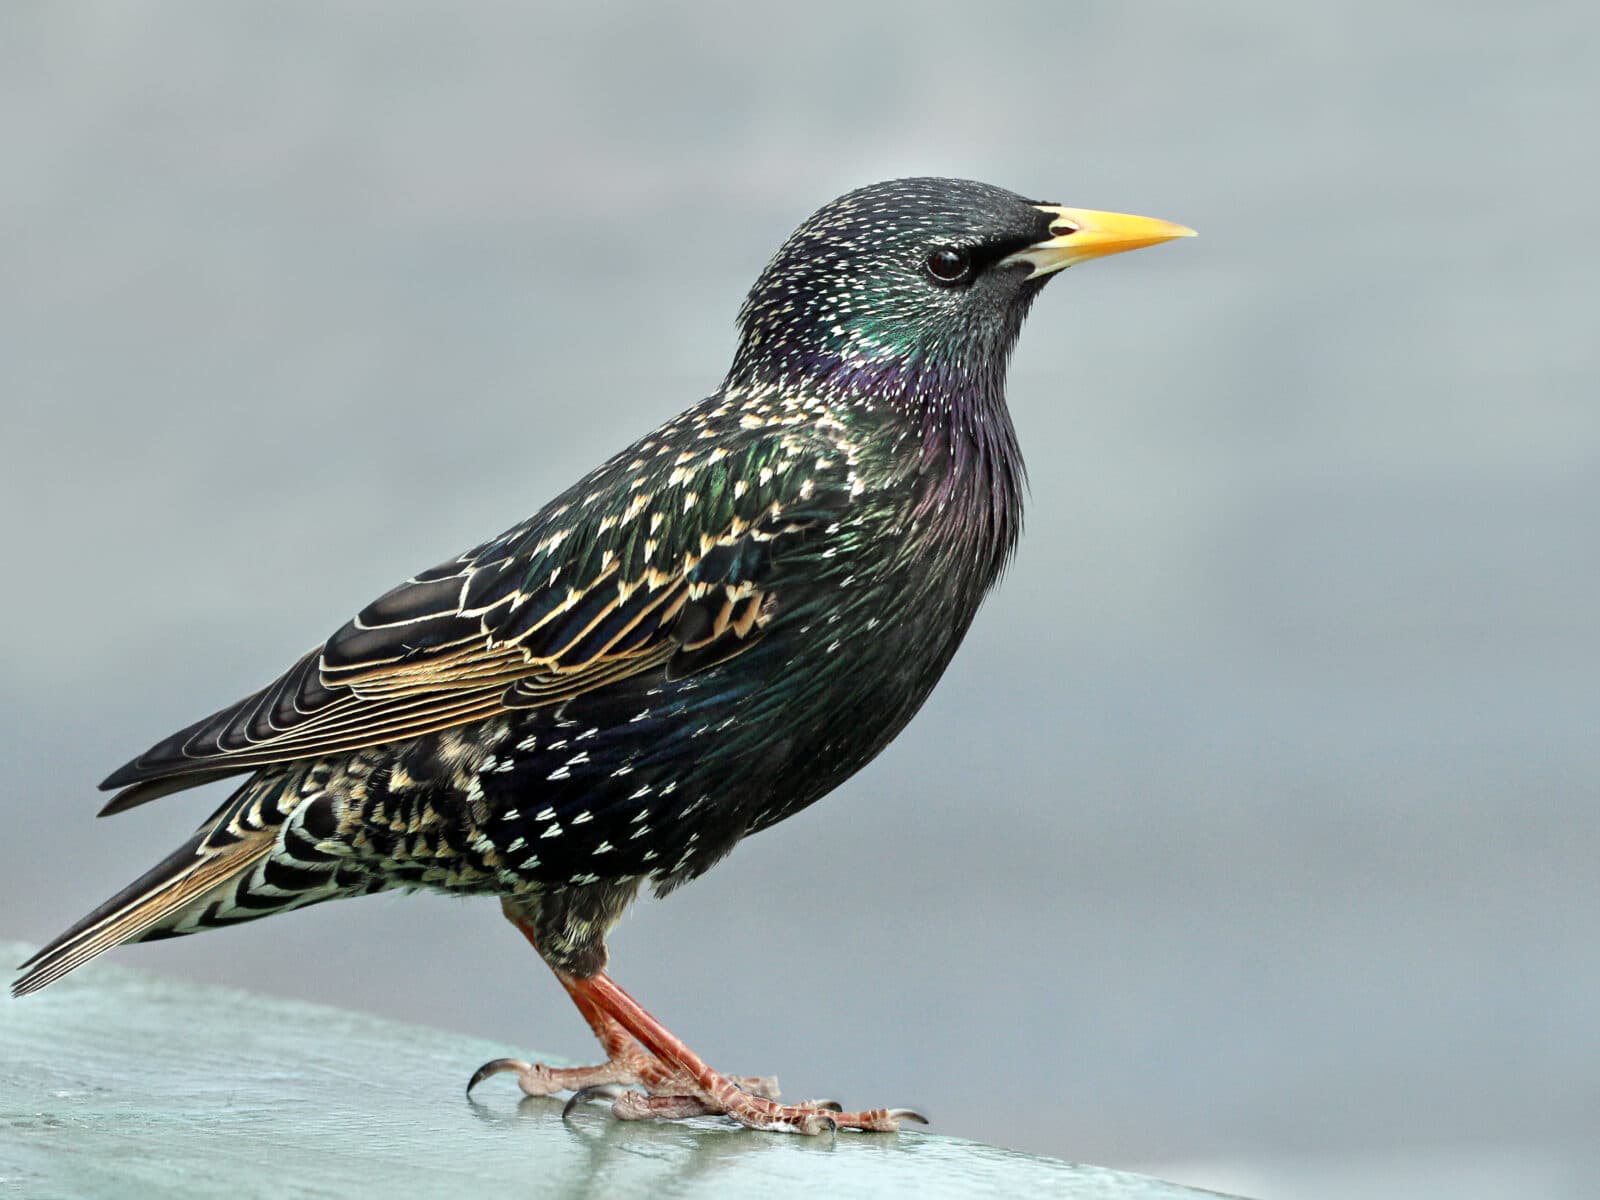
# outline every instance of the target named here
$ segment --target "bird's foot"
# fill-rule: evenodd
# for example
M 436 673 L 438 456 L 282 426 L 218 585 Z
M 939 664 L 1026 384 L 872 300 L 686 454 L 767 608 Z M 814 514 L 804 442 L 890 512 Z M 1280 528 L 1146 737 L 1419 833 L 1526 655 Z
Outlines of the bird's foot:
M 562 1112 L 565 1118 L 580 1104 L 593 1099 L 609 1100 L 614 1115 L 625 1120 L 667 1120 L 722 1114 L 751 1129 L 814 1135 L 832 1129 L 895 1132 L 903 1120 L 927 1124 L 927 1118 L 910 1109 L 843 1110 L 837 1102 L 820 1100 L 791 1105 L 779 1104 L 776 1078 L 726 1076 L 714 1071 L 602 971 L 583 976 L 555 967 L 555 974 L 607 1052 L 607 1062 L 594 1068 L 556 1068 L 509 1059 L 491 1060 L 474 1074 L 468 1090 L 492 1074 L 515 1071 L 524 1092 L 541 1097 L 569 1087 L 575 1091 Z M 504 904 L 507 916 L 537 949 L 536 931 L 513 903 Z
M 881 1132 L 896 1132 L 903 1120 L 926 1124 L 927 1118 L 910 1109 L 879 1109 L 850 1112 L 833 1100 L 818 1100 L 789 1105 L 775 1103 L 773 1097 L 757 1094 L 739 1085 L 744 1081 L 711 1073 L 699 1083 L 680 1075 L 678 1082 L 689 1084 L 691 1089 L 678 1094 L 642 1092 L 612 1084 L 595 1085 L 575 1093 L 564 1110 L 564 1117 L 577 1105 L 591 1099 L 610 1100 L 612 1114 L 622 1120 L 672 1120 L 707 1115 L 726 1115 L 748 1128 L 765 1131 L 794 1133 L 814 1136 L 825 1131 L 841 1129 Z
M 835 1129 L 893 1132 L 906 1120 L 927 1124 L 927 1118 L 909 1109 L 844 1110 L 834 1101 L 819 1101 L 790 1105 L 776 1103 L 776 1088 L 750 1087 L 769 1082 L 728 1077 L 713 1070 L 602 971 L 583 978 L 558 971 L 558 977 L 597 1030 L 614 1058 L 608 1036 L 626 1036 L 635 1048 L 654 1059 L 662 1074 L 642 1076 L 643 1091 L 632 1090 L 615 1083 L 598 1084 L 575 1094 L 564 1112 L 589 1098 L 609 1098 L 613 1114 L 624 1120 L 676 1119 L 711 1114 L 724 1115 L 751 1129 L 812 1135 Z
M 515 1073 L 519 1086 L 524 1094 L 535 1097 L 548 1096 L 563 1090 L 581 1091 L 594 1087 L 610 1085 L 638 1085 L 643 1082 L 642 1069 L 646 1055 L 637 1050 L 629 1054 L 620 1055 L 598 1065 L 572 1068 L 561 1068 L 509 1058 L 496 1059 L 484 1064 L 475 1071 L 467 1086 L 469 1093 L 480 1083 L 493 1075 L 506 1072 Z
M 618 1087 L 641 1088 L 651 1098 L 679 1098 L 694 1086 L 688 1076 L 667 1067 L 635 1045 L 620 1047 L 606 1063 L 585 1067 L 563 1068 L 509 1058 L 496 1059 L 481 1065 L 466 1085 L 469 1093 L 480 1083 L 497 1073 L 515 1073 L 520 1089 L 528 1096 L 542 1097 L 566 1090 L 576 1093 L 567 1109 L 600 1089 Z M 776 1101 L 780 1094 L 777 1079 L 772 1076 L 759 1077 L 731 1077 L 734 1084 L 749 1094 Z

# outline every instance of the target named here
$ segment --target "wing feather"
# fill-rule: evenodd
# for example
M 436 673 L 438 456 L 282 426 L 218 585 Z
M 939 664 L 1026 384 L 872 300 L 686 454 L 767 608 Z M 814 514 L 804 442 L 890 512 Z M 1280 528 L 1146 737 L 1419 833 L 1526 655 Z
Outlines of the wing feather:
M 373 602 L 266 688 L 168 737 L 111 775 L 102 787 L 127 788 L 103 812 L 119 811 L 173 790 L 265 765 L 401 740 L 486 718 L 510 709 L 551 705 L 643 672 L 664 670 L 674 678 L 725 660 L 757 640 L 776 599 L 763 585 L 778 558 L 848 505 L 853 480 L 843 462 L 805 454 L 806 427 L 788 426 L 780 436 L 725 421 L 724 437 L 692 455 L 647 454 L 649 438 L 619 455 L 529 520 L 484 545 L 419 574 Z M 802 478 L 794 464 L 816 463 Z

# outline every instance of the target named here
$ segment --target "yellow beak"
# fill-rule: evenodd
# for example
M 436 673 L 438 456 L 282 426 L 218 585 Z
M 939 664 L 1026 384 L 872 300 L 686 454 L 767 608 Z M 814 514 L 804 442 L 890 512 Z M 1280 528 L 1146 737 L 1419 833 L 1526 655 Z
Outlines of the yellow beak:
M 1031 268 L 1030 278 L 1049 274 L 1086 260 L 1141 248 L 1180 238 L 1195 236 L 1195 231 L 1183 226 L 1148 217 L 1038 204 L 1041 211 L 1051 216 L 1050 232 L 1055 236 L 1032 245 L 1007 257 L 1000 265 L 1027 263 Z

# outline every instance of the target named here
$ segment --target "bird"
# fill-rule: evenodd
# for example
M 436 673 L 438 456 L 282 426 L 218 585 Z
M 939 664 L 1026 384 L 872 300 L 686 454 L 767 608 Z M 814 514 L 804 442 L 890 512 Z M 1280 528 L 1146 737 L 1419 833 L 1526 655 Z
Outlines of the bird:
M 661 896 L 706 872 L 739 842 L 820 800 L 880 753 L 925 702 L 1018 546 L 1026 476 L 1005 394 L 1007 366 L 1028 310 L 1047 282 L 1073 264 L 1194 234 L 1166 221 L 1035 201 L 994 185 L 949 178 L 905 178 L 860 187 L 825 205 L 797 228 L 762 271 L 739 311 L 737 352 L 723 381 L 709 396 L 627 446 L 516 526 L 388 590 L 260 690 L 169 736 L 107 777 L 104 816 L 223 778 L 238 786 L 177 850 L 23 963 L 13 993 L 34 992 L 113 946 L 212 930 L 328 900 L 396 889 L 492 896 L 554 974 L 600 1042 L 605 1062 L 575 1069 L 501 1058 L 481 1066 L 467 1087 L 510 1072 L 525 1093 L 608 1103 L 617 1118 L 644 1120 L 719 1114 L 752 1129 L 807 1134 L 840 1129 L 890 1131 L 923 1115 L 899 1107 L 847 1111 L 833 1100 L 783 1104 L 774 1079 L 719 1074 L 610 978 L 606 935 L 645 885 Z

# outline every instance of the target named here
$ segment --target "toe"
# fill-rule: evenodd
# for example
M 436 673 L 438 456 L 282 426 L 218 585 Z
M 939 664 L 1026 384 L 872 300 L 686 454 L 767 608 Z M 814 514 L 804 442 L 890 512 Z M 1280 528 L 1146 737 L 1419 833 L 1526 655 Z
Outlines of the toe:
M 523 1061 L 509 1058 L 500 1058 L 485 1063 L 474 1072 L 465 1089 L 469 1095 L 475 1087 L 493 1075 L 504 1072 L 526 1073 L 531 1069 L 531 1065 Z
M 688 1095 L 649 1095 L 631 1090 L 624 1090 L 616 1097 L 612 1106 L 613 1115 L 622 1120 L 673 1120 L 706 1115 L 716 1111 L 699 1097 Z
M 929 1123 L 927 1118 L 914 1110 L 903 1108 L 869 1110 L 857 1113 L 845 1113 L 836 1118 L 840 1127 L 872 1132 L 898 1132 L 901 1121 L 910 1121 L 925 1125 Z

